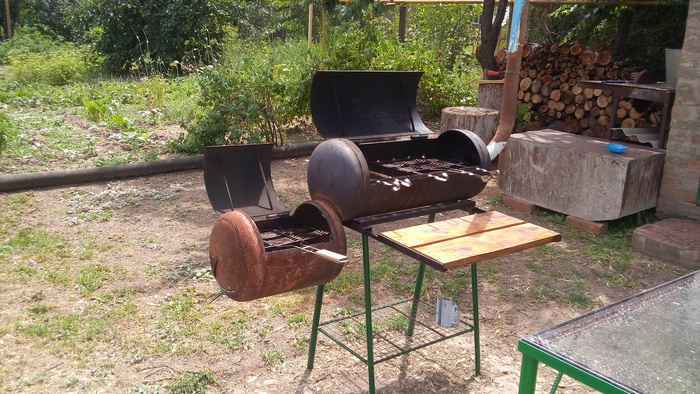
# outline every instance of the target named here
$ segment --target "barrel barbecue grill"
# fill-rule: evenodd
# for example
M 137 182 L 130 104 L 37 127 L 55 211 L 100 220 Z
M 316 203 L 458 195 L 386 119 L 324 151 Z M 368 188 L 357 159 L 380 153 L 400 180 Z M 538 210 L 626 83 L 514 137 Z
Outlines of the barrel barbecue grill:
M 205 153 L 204 177 L 208 197 L 214 209 L 220 216 L 211 233 L 209 250 L 212 272 L 224 294 L 237 301 L 246 301 L 325 283 L 335 278 L 341 271 L 345 261 L 346 241 L 342 224 L 333 210 L 321 201 L 306 201 L 296 208 L 293 215 L 282 205 L 273 187 L 270 171 L 272 145 L 268 144 L 207 147 Z
M 310 102 L 313 119 L 320 134 L 327 139 L 314 150 L 309 161 L 307 179 L 309 191 L 313 200 L 326 201 L 335 209 L 342 221 L 368 216 L 404 210 L 474 197 L 483 190 L 488 180 L 498 172 L 490 170 L 490 157 L 483 141 L 473 132 L 466 130 L 449 130 L 434 138 L 427 138 L 433 132 L 427 128 L 419 116 L 416 103 L 417 87 L 423 72 L 347 71 L 317 71 L 312 84 Z
M 318 333 L 322 332 L 368 365 L 369 393 L 374 393 L 374 365 L 428 345 L 470 332 L 474 334 L 475 373 L 480 374 L 477 279 L 475 262 L 556 240 L 557 234 L 536 234 L 531 225 L 498 213 L 482 213 L 422 226 L 375 233 L 374 225 L 425 215 L 432 221 L 435 213 L 457 209 L 480 212 L 472 200 L 498 172 L 490 170 L 490 158 L 484 142 L 469 130 L 449 130 L 434 138 L 417 113 L 416 99 L 420 72 L 346 71 L 317 71 L 313 80 L 310 106 L 316 128 L 326 140 L 316 147 L 308 161 L 307 182 L 312 200 L 302 203 L 292 216 L 280 203 L 272 185 L 270 174 L 271 145 L 208 147 L 205 153 L 205 182 L 210 202 L 220 217 L 212 232 L 210 243 L 210 261 L 215 278 L 224 293 L 235 300 L 246 301 L 317 284 L 307 369 L 313 368 Z M 473 323 L 461 319 L 459 327 L 448 328 L 435 325 L 435 307 L 420 299 L 426 264 L 442 271 L 471 264 Z M 413 297 L 381 306 L 373 306 L 370 287 L 369 237 L 420 261 Z M 324 285 L 340 273 L 347 249 L 344 226 L 362 234 L 364 294 L 365 311 L 320 323 Z M 364 314 L 364 350 L 342 340 L 345 324 L 361 324 Z M 373 315 L 386 323 L 396 317 L 408 320 L 406 331 L 379 332 L 381 324 L 373 327 Z M 458 258 L 452 259 L 408 242 L 412 234 Z M 395 334 L 414 338 L 410 342 L 395 338 Z M 491 246 L 489 239 L 506 239 Z

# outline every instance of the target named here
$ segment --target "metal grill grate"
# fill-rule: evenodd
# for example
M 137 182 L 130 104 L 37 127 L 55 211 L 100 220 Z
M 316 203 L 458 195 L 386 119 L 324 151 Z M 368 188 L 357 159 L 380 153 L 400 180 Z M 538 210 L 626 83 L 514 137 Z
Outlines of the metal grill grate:
M 401 171 L 407 174 L 427 174 L 442 171 L 446 171 L 464 174 L 469 174 L 475 172 L 484 172 L 483 176 L 490 174 L 486 171 L 474 166 L 469 166 L 459 163 L 433 158 L 418 158 L 416 159 L 408 159 L 379 162 L 375 163 L 377 169 L 384 168 Z
M 320 242 L 324 237 L 328 237 L 330 233 L 326 231 L 312 228 L 279 228 L 266 231 L 260 233 L 265 248 L 282 248 L 288 246 L 292 247 L 301 245 L 305 243 L 313 243 Z

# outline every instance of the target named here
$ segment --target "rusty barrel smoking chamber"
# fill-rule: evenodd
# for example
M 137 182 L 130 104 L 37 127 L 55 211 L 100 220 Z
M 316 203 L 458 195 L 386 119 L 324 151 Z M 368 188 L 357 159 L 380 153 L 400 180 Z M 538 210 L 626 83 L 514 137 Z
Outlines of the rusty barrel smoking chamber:
M 205 153 L 204 176 L 206 189 L 211 205 L 220 216 L 211 233 L 209 249 L 212 273 L 225 295 L 237 301 L 247 301 L 329 282 L 338 276 L 346 259 L 346 240 L 343 226 L 335 212 L 322 201 L 307 201 L 298 206 L 292 215 L 281 203 L 273 187 L 270 170 L 272 144 L 207 147 Z

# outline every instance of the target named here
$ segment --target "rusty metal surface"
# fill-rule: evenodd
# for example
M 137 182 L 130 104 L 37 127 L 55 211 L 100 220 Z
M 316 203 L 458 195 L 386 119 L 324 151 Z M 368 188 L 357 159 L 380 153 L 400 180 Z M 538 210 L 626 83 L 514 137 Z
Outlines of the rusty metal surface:
M 341 272 L 343 265 L 328 261 L 294 247 L 266 253 L 257 224 L 244 212 L 235 210 L 221 215 L 211 234 L 209 250 L 212 270 L 217 282 L 227 296 L 237 301 L 247 301 L 329 282 Z M 299 206 L 294 214 L 294 225 L 315 226 L 332 234 L 329 241 L 312 244 L 316 248 L 329 250 L 342 254 L 346 254 L 346 240 L 342 224 L 335 213 L 324 203 L 319 201 L 308 201 Z

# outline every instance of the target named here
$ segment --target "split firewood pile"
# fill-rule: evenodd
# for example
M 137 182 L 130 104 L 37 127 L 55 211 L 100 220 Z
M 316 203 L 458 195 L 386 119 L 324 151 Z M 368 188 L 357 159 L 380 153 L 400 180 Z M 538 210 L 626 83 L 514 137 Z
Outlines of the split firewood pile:
M 612 53 L 601 46 L 586 48 L 575 44 L 550 44 L 546 45 L 524 44 L 518 98 L 533 111 L 533 120 L 544 126 L 578 134 L 583 134 L 596 137 L 604 137 L 609 123 L 613 121 L 614 114 L 617 118 L 613 127 L 658 127 L 661 119 L 661 108 L 650 103 L 637 100 L 620 99 L 617 108 L 613 108 L 613 99 L 611 90 L 584 88 L 577 82 L 591 80 L 633 80 L 637 74 L 634 68 L 613 59 Z M 505 70 L 505 55 L 499 55 L 499 68 Z

